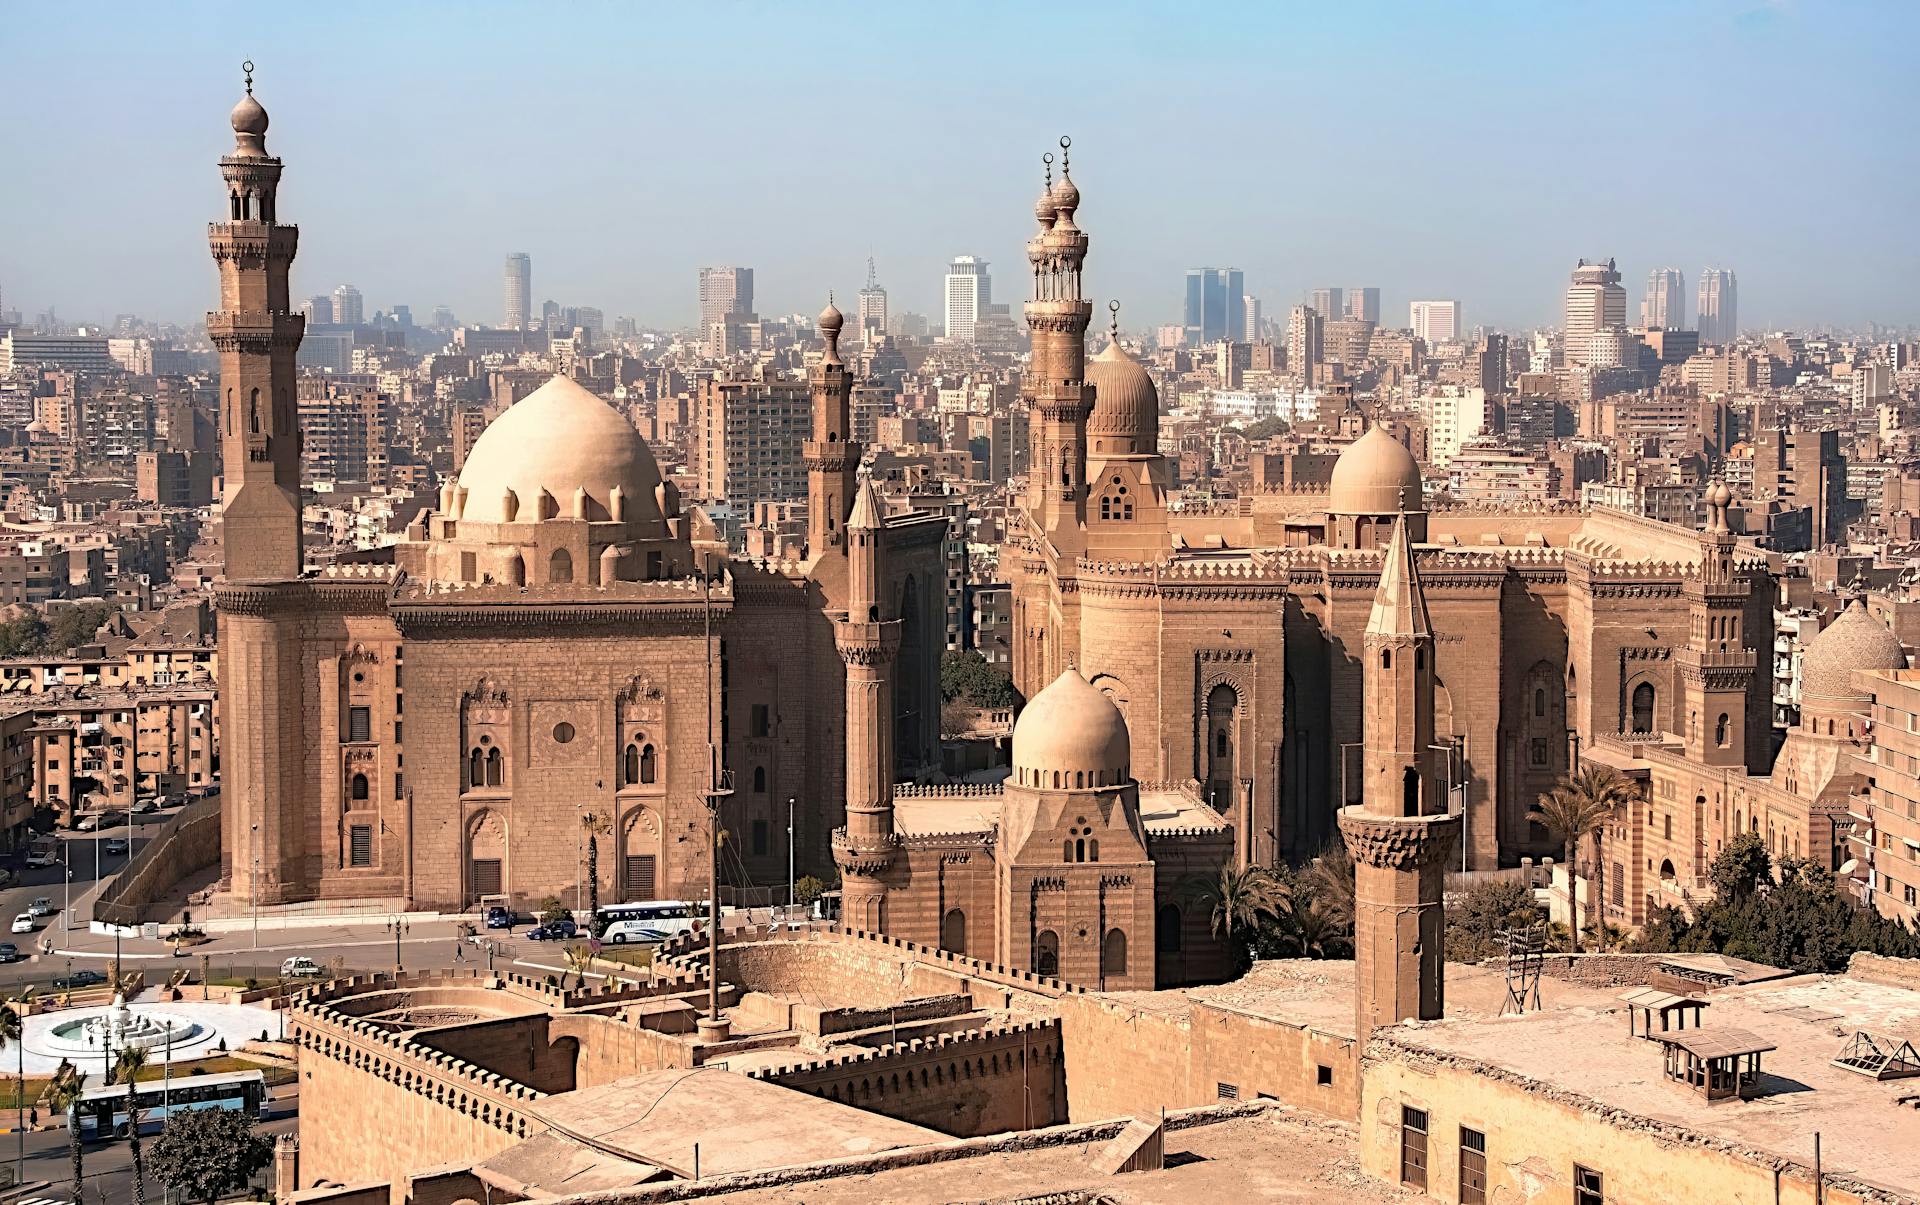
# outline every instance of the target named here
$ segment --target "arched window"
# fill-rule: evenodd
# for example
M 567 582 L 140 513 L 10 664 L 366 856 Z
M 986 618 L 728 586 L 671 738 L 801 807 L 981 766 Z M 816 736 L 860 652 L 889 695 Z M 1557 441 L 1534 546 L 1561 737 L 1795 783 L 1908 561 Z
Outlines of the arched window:
M 623 785 L 634 785 L 640 781 L 641 754 L 638 742 L 631 742 L 626 746 L 623 757 L 622 778 Z
M 1127 971 L 1127 938 L 1124 931 L 1117 927 L 1109 930 L 1103 941 L 1101 966 L 1102 974 L 1106 976 L 1124 976 Z
M 1099 860 L 1099 846 L 1097 838 L 1091 838 L 1088 843 L 1088 860 L 1097 863 Z
M 1084 838 L 1075 839 L 1074 862 L 1086 862 L 1086 850 Z
M 467 787 L 472 788 L 483 786 L 485 782 L 484 751 L 477 746 L 470 750 L 468 760 Z
M 1391 670 L 1391 649 L 1383 649 L 1381 653 L 1381 668 L 1384 670 Z
M 1059 939 L 1057 933 L 1050 929 L 1041 931 L 1036 935 L 1034 967 L 1037 974 L 1049 977 L 1057 976 L 1059 972 Z
M 949 953 L 966 954 L 966 917 L 961 909 L 950 909 L 944 916 L 941 929 L 941 948 Z
M 366 775 L 362 773 L 355 773 L 350 780 L 350 798 L 356 802 L 363 802 L 368 800 L 370 795 L 369 783 Z
M 1535 717 L 1545 717 L 1547 713 L 1546 694 L 1544 689 L 1537 688 L 1534 692 L 1533 713 Z
M 1156 912 L 1155 935 L 1155 947 L 1157 952 L 1164 954 L 1179 953 L 1183 947 L 1182 932 L 1183 917 L 1177 905 L 1169 903 L 1160 907 Z
M 766 789 L 766 769 L 761 766 L 755 766 L 753 774 L 753 792 L 758 793 L 764 793 Z
M 649 743 L 642 748 L 640 755 L 640 770 L 639 781 L 644 784 L 651 784 L 657 781 L 657 758 L 654 746 Z
M 1676 879 L 1676 870 L 1670 859 L 1663 859 L 1659 871 L 1660 877 L 1663 881 L 1671 883 Z
M 1715 740 L 1717 747 L 1726 748 L 1729 742 L 1729 716 L 1725 713 L 1721 713 L 1716 721 L 1715 732 Z
M 1063 839 L 1063 852 L 1062 850 L 1063 863 L 1072 863 L 1074 860 L 1073 842 L 1071 838 Z
M 486 762 L 486 786 L 499 786 L 503 784 L 503 757 L 501 751 L 497 746 L 487 751 Z
M 1403 815 L 1408 817 L 1417 816 L 1419 812 L 1419 802 L 1420 786 L 1418 769 L 1408 766 L 1403 773 Z
M 1653 732 L 1655 697 L 1654 687 L 1649 683 L 1643 681 L 1635 686 L 1631 696 L 1631 713 L 1632 731 L 1639 733 Z
M 570 554 L 564 547 L 553 550 L 549 563 L 548 582 L 552 584 L 567 584 L 573 581 L 573 572 Z

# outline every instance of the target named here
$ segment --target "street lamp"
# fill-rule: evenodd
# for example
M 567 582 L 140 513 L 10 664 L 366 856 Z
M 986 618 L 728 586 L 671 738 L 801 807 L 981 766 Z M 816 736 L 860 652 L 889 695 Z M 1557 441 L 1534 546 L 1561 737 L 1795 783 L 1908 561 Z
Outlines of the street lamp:
M 795 817 L 796 797 L 790 796 L 788 802 L 787 844 L 788 848 L 788 910 L 790 919 L 794 919 L 795 895 L 795 848 L 794 844 L 795 830 Z
M 259 881 L 260 858 L 259 853 L 259 839 L 260 827 L 257 821 L 251 825 L 251 871 L 249 879 L 249 890 L 252 919 L 252 949 L 258 951 L 259 896 L 260 892 Z
M 389 923 L 387 927 L 394 937 L 395 945 L 395 952 L 394 975 L 396 983 L 402 971 L 401 948 L 402 937 L 410 930 L 410 924 L 396 915 Z

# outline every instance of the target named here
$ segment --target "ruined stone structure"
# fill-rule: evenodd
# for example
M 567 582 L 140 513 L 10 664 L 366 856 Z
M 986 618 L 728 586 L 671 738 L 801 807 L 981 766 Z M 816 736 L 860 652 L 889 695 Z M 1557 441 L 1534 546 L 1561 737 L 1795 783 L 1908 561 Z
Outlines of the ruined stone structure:
M 222 362 L 226 577 L 218 589 L 225 725 L 223 880 L 239 902 L 374 898 L 425 909 L 459 910 L 494 895 L 529 904 L 551 895 L 585 906 L 579 854 L 583 813 L 610 821 L 599 861 L 602 900 L 704 897 L 710 836 L 704 796 L 717 779 L 734 786 L 719 817 L 749 877 L 770 884 L 787 874 L 787 800 L 799 801 L 796 862 L 822 872 L 848 783 L 846 751 L 865 798 L 883 796 L 896 772 L 912 777 L 937 767 L 938 663 L 943 641 L 943 516 L 883 513 L 868 495 L 856 551 L 846 542 L 859 446 L 847 440 L 850 376 L 836 350 L 843 319 L 830 305 L 819 322 L 827 353 L 811 375 L 815 429 L 807 460 L 816 505 L 814 542 L 804 563 L 732 561 L 693 537 L 692 521 L 631 423 L 569 379 L 554 378 L 494 421 L 396 549 L 313 573 L 302 562 L 293 357 L 303 328 L 286 295 L 296 230 L 277 224 L 274 197 L 282 163 L 265 155 L 266 112 L 250 93 L 234 111 L 235 152 L 222 161 L 230 212 L 210 231 L 224 307 L 208 319 Z M 880 614 L 884 662 L 847 637 L 853 616 Z M 836 702 L 850 685 L 870 705 L 850 727 Z

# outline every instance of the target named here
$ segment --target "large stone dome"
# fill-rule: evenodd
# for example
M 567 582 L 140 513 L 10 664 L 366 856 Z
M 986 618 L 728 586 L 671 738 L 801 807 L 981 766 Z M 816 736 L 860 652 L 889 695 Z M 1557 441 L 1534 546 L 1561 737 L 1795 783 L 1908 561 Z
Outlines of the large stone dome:
M 1065 788 L 1118 785 L 1128 780 L 1130 763 L 1130 740 L 1124 717 L 1109 698 L 1091 685 L 1076 669 L 1069 669 L 1034 697 L 1021 712 L 1012 734 L 1012 759 L 1016 783 L 1029 786 Z
M 656 496 L 661 480 L 657 464 L 645 441 L 624 417 L 571 379 L 557 375 L 490 423 L 469 453 L 457 482 L 466 492 L 461 521 L 483 523 L 530 522 L 546 517 L 575 518 L 579 507 L 589 521 L 611 522 L 621 514 L 635 539 L 665 538 L 666 528 Z
M 1333 514 L 1385 515 L 1424 509 L 1420 468 L 1411 453 L 1380 426 L 1374 426 L 1340 455 L 1332 471 L 1327 510 Z
M 1151 454 L 1157 451 L 1159 406 L 1157 390 L 1147 370 L 1115 339 L 1087 365 L 1086 378 L 1095 388 L 1095 403 L 1088 422 L 1088 435 L 1094 438 L 1116 438 L 1133 440 L 1135 454 Z
M 1906 661 L 1900 641 L 1885 624 L 1872 616 L 1857 598 L 1837 619 L 1810 642 L 1802 654 L 1802 699 L 1811 703 L 1830 700 L 1865 699 L 1868 692 L 1852 678 L 1857 671 L 1905 669 Z

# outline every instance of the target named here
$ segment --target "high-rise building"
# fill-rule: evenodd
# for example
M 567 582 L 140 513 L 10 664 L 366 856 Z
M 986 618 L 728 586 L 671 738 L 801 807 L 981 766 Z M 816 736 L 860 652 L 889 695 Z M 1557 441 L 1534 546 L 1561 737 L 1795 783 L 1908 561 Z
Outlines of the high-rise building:
M 1345 311 L 1344 289 L 1340 287 L 1323 287 L 1312 289 L 1306 303 L 1324 319 L 1342 317 Z
M 975 342 L 977 324 L 985 317 L 991 301 L 988 261 L 968 255 L 953 258 L 945 279 L 945 336 L 949 342 Z
M 886 334 L 888 321 L 888 300 L 886 290 L 877 283 L 874 261 L 869 256 L 865 288 L 860 291 L 858 299 L 858 328 L 863 341 Z
M 1698 322 L 1700 341 L 1703 345 L 1719 345 L 1733 342 L 1738 335 L 1737 312 L 1737 282 L 1733 270 L 1707 268 L 1703 270 L 1698 285 Z
M 451 329 L 457 325 L 457 319 L 450 307 L 440 305 L 433 308 L 430 324 L 434 329 L 445 330 Z
M 531 260 L 527 253 L 515 252 L 507 255 L 505 263 L 504 294 L 504 329 L 526 330 L 530 318 L 531 296 Z
M 1346 302 L 1345 316 L 1376 324 L 1380 322 L 1380 289 L 1376 287 L 1348 287 L 1345 292 Z
M 1646 330 L 1683 329 L 1687 328 L 1684 276 L 1680 269 L 1673 268 L 1659 268 L 1650 273 L 1646 292 L 1641 309 L 1641 327 Z
M 1184 320 L 1187 346 L 1195 347 L 1237 337 L 1245 328 L 1244 274 L 1238 269 L 1201 268 L 1187 271 Z
M 702 332 L 710 331 L 713 325 L 733 317 L 742 317 L 754 312 L 753 269 L 720 266 L 704 268 L 699 273 L 699 302 L 700 324 Z
M 1625 292 L 1613 260 L 1590 264 L 1582 258 L 1574 271 L 1565 297 L 1564 343 L 1564 359 L 1571 366 L 1585 366 L 1592 360 L 1591 343 L 1596 334 L 1624 329 L 1626 320 Z
M 1287 349 L 1289 373 L 1303 385 L 1310 386 L 1315 382 L 1318 368 L 1324 361 L 1324 319 L 1320 311 L 1311 306 L 1300 305 L 1293 307 L 1289 318 Z
M 342 284 L 332 292 L 334 324 L 349 326 L 358 326 L 364 322 L 364 305 L 362 296 L 358 289 L 349 284 Z
M 1413 301 L 1410 305 L 1410 326 L 1415 337 L 1425 341 L 1429 346 L 1457 339 L 1460 328 L 1460 303 L 1455 300 Z
M 316 295 L 303 302 L 300 309 L 308 325 L 330 325 L 333 321 L 333 301 L 329 295 Z
M 1262 329 L 1264 321 L 1263 304 L 1258 298 L 1248 297 L 1244 299 L 1245 322 L 1240 341 L 1251 344 L 1260 341 L 1263 333 Z

